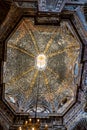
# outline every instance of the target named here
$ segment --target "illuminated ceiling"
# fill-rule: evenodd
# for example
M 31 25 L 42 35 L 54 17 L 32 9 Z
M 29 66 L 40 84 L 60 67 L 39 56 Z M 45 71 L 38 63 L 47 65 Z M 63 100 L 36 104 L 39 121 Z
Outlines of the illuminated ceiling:
M 80 45 L 76 38 L 74 36 L 71 30 L 68 22 L 63 22 L 62 21 L 61 26 L 52 26 L 38 25 L 34 25 L 34 20 L 31 18 L 23 18 L 17 28 L 15 30 L 13 34 L 12 34 L 7 42 L 7 60 L 5 64 L 4 65 L 4 71 L 5 93 L 5 98 L 7 101 L 16 112 L 29 112 L 31 115 L 35 110 L 35 105 L 38 94 L 38 103 L 37 112 L 40 113 L 44 113 L 46 114 L 55 112 L 59 114 L 60 114 L 67 110 L 72 103 L 74 102 L 77 88 L 76 83 L 77 81 L 78 83 L 78 76 L 79 68 L 78 70 L 79 62 L 79 57 Z

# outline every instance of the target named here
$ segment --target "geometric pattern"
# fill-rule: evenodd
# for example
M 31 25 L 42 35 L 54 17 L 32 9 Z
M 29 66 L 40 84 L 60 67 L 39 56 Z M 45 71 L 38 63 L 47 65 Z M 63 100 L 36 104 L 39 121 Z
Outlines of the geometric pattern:
M 39 11 L 44 12 L 61 12 L 66 2 L 66 0 L 54 0 L 56 1 L 52 0 L 39 0 L 39 4 L 38 2 L 39 6 Z
M 11 106 L 16 112 L 20 112 L 33 114 L 35 111 L 35 105 L 37 98 L 37 94 L 38 96 L 38 101 L 37 110 L 38 114 L 44 113 L 47 114 L 55 112 L 55 113 L 60 114 L 67 110 L 72 103 L 75 99 L 77 88 L 76 83 L 77 85 L 78 80 L 79 70 L 79 60 L 80 44 L 71 32 L 69 28 L 69 23 L 67 22 L 63 22 L 62 21 L 61 26 L 51 26 L 34 25 L 34 20 L 31 18 L 26 18 L 22 19 L 18 26 L 14 31 L 14 32 L 10 37 L 7 43 L 7 60 L 5 64 L 4 65 L 4 72 L 3 76 L 5 84 L 5 98 Z M 39 54 L 44 54 L 47 58 L 47 64 L 45 69 L 44 70 L 40 70 L 36 68 L 36 59 Z

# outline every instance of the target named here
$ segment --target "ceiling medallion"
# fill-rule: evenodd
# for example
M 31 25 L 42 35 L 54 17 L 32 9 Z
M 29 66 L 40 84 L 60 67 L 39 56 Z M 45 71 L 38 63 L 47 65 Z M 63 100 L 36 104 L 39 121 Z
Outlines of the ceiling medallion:
M 47 65 L 47 59 L 46 55 L 42 54 L 39 54 L 36 58 L 35 65 L 37 69 L 41 71 L 45 70 L 45 69 Z

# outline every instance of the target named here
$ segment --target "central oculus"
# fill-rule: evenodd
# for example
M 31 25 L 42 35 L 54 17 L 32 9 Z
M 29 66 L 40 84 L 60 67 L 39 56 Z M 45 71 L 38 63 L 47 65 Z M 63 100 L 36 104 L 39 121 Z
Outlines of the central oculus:
M 38 70 L 45 70 L 45 69 L 47 65 L 47 59 L 45 55 L 43 54 L 39 54 L 36 58 L 36 66 Z

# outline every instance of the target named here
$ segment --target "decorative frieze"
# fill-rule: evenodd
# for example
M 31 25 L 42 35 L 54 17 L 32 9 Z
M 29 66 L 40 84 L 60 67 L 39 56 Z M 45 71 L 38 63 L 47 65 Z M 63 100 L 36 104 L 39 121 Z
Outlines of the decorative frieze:
M 84 106 L 80 103 L 76 103 L 67 113 L 64 117 L 64 123 L 67 128 L 67 130 L 69 130 L 72 125 L 77 118 L 81 113 L 83 108 L 81 107 Z
M 84 92 L 86 88 L 87 90 L 87 62 L 85 62 L 84 67 L 82 79 L 82 85 L 84 89 Z
M 39 7 L 39 11 L 42 12 L 61 12 L 66 2 L 66 0 L 54 0 L 56 1 L 52 0 L 39 0 L 39 4 L 38 2 Z
M 15 2 L 16 5 L 21 8 L 34 9 L 38 8 L 37 7 L 37 2 L 33 1 L 31 2 Z

